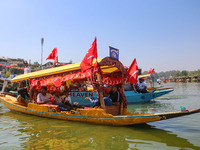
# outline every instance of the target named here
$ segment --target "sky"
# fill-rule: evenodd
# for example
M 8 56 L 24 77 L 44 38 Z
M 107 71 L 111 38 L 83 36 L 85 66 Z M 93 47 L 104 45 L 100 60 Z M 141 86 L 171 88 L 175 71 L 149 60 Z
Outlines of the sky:
M 44 38 L 43 51 L 43 64 L 47 62 L 46 58 L 56 46 L 58 50 L 58 56 L 59 62 L 69 62 L 71 59 L 73 63 L 81 62 L 93 41 L 96 36 L 97 40 L 97 48 L 98 58 L 109 56 L 109 46 L 119 49 L 119 60 L 126 66 L 130 66 L 135 57 L 139 66 L 143 71 L 147 71 L 151 68 L 155 68 L 156 72 L 175 70 L 185 70 L 192 71 L 200 69 L 200 1 L 198 0 L 97 0 L 34 0 L 0 0 L 0 57 L 18 58 L 22 58 L 28 61 L 37 62 L 41 63 L 41 38 Z

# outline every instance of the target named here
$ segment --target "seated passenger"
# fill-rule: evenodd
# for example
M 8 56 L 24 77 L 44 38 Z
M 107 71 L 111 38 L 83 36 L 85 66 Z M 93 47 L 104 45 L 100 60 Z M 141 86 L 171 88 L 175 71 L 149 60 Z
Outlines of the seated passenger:
M 144 80 L 145 79 L 140 78 L 136 88 L 136 91 L 140 93 L 147 93 L 147 85 Z
M 58 91 L 56 91 L 54 95 L 54 101 L 55 99 L 54 103 L 56 104 L 57 103 L 62 103 L 62 97 L 60 96 L 60 92 Z
M 110 87 L 112 86 L 108 87 L 110 88 L 110 90 L 109 94 L 112 101 L 113 102 L 121 102 L 121 96 L 119 91 L 117 85 L 113 85 L 115 86 Z
M 18 93 L 17 100 L 19 105 L 22 100 L 26 105 L 27 107 L 29 102 L 30 103 L 31 102 L 27 99 L 26 98 L 26 97 L 29 98 L 29 95 L 27 90 L 24 86 L 24 82 L 20 82 L 19 84 Z
M 113 104 L 111 99 L 110 98 L 108 93 L 106 92 L 105 91 L 103 95 L 104 97 L 104 102 L 106 106 L 111 106 Z M 95 105 L 92 107 L 100 106 L 100 101 L 97 99 L 93 99 L 89 97 L 84 98 L 87 100 L 90 100 L 91 103 Z
M 69 104 L 67 103 L 72 104 L 70 95 L 69 95 L 68 91 L 64 91 L 63 100 L 64 98 L 63 103 L 66 103 Z
M 60 92 L 58 91 L 56 91 L 54 95 L 54 104 L 59 106 L 62 111 L 67 111 L 71 109 L 70 106 L 68 106 L 64 104 L 63 103 L 63 97 L 60 96 Z
M 47 93 L 47 87 L 46 86 L 42 86 L 41 89 L 41 94 L 40 92 L 37 96 L 37 103 L 40 104 L 52 104 L 51 99 L 51 97 L 53 97 L 51 94 Z
M 68 92 L 69 91 L 64 91 L 64 95 L 62 96 L 63 102 L 63 103 L 67 108 L 70 107 L 70 109 L 85 108 L 80 106 L 79 107 L 78 102 L 71 103 L 73 102 L 71 102 L 71 98 Z

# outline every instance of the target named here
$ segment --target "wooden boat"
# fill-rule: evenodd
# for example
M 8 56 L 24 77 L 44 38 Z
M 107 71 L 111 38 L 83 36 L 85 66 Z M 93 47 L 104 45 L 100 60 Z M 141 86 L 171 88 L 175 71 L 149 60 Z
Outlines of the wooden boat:
M 131 114 L 127 112 L 124 111 L 123 115 L 119 115 L 115 116 L 111 114 L 105 112 L 104 109 L 97 108 L 87 109 L 79 109 L 72 111 L 57 111 L 56 107 L 52 107 L 51 105 L 40 105 L 32 103 L 29 103 L 28 107 L 22 106 L 23 105 L 18 105 L 16 101 L 16 98 L 8 95 L 3 96 L 2 94 L 0 97 L 1 102 L 8 108 L 11 110 L 27 114 L 33 115 L 50 118 L 66 120 L 75 121 L 85 122 L 97 124 L 110 125 L 127 125 L 138 124 L 157 121 L 173 118 L 192 114 L 200 112 L 200 109 L 189 111 L 162 113 L 141 114 Z
M 128 105 L 129 104 L 138 103 L 146 103 L 156 98 L 160 97 L 173 91 L 173 89 L 172 88 L 166 89 L 168 88 L 165 88 L 161 90 L 157 90 L 153 92 L 145 93 L 135 93 L 132 91 L 126 91 L 124 92 L 126 96 L 127 100 Z
M 200 112 L 200 109 L 189 111 L 184 111 L 164 113 L 138 114 L 132 114 L 128 112 L 124 101 L 114 103 L 112 106 L 106 106 L 104 103 L 102 87 L 102 83 L 104 79 L 101 75 L 108 75 L 113 74 L 113 78 L 115 74 L 122 75 L 116 79 L 118 80 L 120 79 L 120 84 L 123 90 L 124 80 L 124 76 L 126 72 L 123 71 L 124 66 L 119 61 L 106 58 L 98 60 L 101 72 L 96 72 L 97 77 L 98 78 L 92 81 L 96 81 L 96 88 L 99 94 L 100 104 L 101 102 L 101 107 L 95 108 L 89 108 L 91 107 L 73 109 L 69 111 L 61 111 L 58 105 L 54 105 L 44 104 L 40 105 L 33 102 L 29 103 L 27 107 L 22 104 L 17 104 L 16 97 L 8 95 L 1 94 L 0 97 L 1 102 L 8 108 L 11 110 L 27 114 L 50 118 L 67 120 L 107 125 L 127 125 L 138 124 L 162 120 L 191 114 Z M 44 70 L 43 70 L 22 75 L 20 75 L 11 80 L 12 82 L 16 82 L 25 80 L 29 80 L 31 86 L 36 86 L 40 83 L 41 86 L 54 84 L 56 86 L 58 81 L 67 84 L 68 81 L 72 79 L 75 81 L 81 81 L 88 82 L 88 78 L 92 78 L 95 73 L 90 71 L 91 75 L 87 72 L 81 73 L 80 70 L 80 63 L 58 67 Z

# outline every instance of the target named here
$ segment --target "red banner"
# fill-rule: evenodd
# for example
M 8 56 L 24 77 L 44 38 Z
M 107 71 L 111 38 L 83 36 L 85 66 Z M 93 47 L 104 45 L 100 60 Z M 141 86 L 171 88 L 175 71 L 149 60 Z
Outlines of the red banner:
M 117 85 L 122 83 L 122 79 L 125 79 L 127 77 L 114 78 L 108 77 L 104 75 L 102 75 L 102 80 L 101 80 L 103 84 L 107 85 L 108 86 L 113 85 Z

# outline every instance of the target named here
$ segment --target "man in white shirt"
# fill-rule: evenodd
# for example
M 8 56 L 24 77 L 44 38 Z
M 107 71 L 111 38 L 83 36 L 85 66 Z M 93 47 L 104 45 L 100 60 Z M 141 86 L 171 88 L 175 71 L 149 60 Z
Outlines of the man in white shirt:
M 72 104 L 70 95 L 69 94 L 67 90 L 65 93 L 65 99 L 64 103 L 68 102 L 68 103 Z
M 51 99 L 49 98 L 53 97 L 51 94 L 47 93 L 47 88 L 48 87 L 45 86 L 41 87 L 41 94 L 40 92 L 37 96 L 37 103 L 40 104 L 52 104 L 51 101 Z
M 31 69 L 28 65 L 27 61 L 24 61 L 25 68 L 24 69 L 24 74 L 30 73 L 31 71 Z
M 137 92 L 143 93 L 147 93 L 147 85 L 145 81 L 143 80 L 145 79 L 139 78 L 138 87 Z

